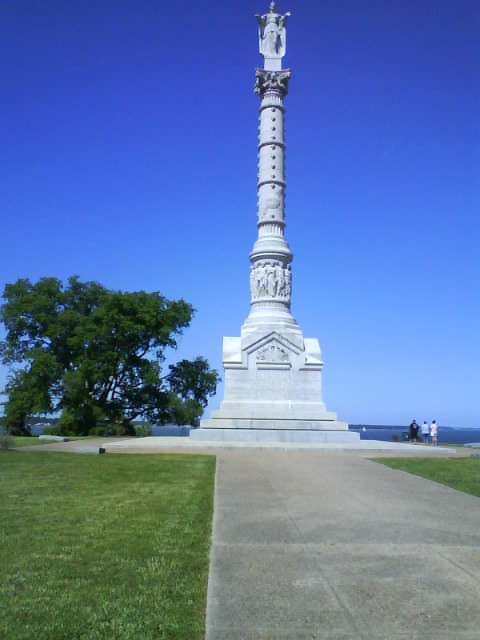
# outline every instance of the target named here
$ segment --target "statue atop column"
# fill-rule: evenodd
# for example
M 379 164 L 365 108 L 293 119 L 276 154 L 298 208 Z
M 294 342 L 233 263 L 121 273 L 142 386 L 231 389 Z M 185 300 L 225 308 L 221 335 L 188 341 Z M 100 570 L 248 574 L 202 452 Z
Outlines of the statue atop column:
M 285 25 L 288 18 L 291 14 L 287 11 L 283 16 L 275 12 L 275 2 L 270 2 L 269 13 L 262 15 L 256 14 L 256 18 L 259 26 L 258 30 L 259 40 L 259 52 L 263 55 L 265 59 L 280 59 L 285 56 L 286 48 L 286 32 Z

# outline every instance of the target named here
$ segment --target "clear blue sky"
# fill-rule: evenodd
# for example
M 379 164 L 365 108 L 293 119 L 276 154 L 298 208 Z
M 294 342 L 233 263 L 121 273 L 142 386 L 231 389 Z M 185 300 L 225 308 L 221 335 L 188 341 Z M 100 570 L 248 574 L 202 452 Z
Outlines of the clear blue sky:
M 291 11 L 284 64 L 294 71 L 287 100 L 287 239 L 294 253 L 293 313 L 307 337 L 318 337 L 324 357 L 324 399 L 328 408 L 350 423 L 407 424 L 414 417 L 453 426 L 480 426 L 480 220 L 480 5 L 477 0 L 282 0 L 276 4 L 279 12 Z M 118 290 L 158 290 L 170 298 L 185 298 L 197 308 L 196 318 L 179 343 L 178 358 L 205 355 L 221 371 L 222 335 L 237 335 L 249 309 L 249 254 L 256 236 L 256 158 L 258 99 L 253 93 L 254 68 L 261 65 L 254 14 L 267 12 L 268 0 L 2 0 L 0 7 L 0 210 L 1 218 L 0 287 L 19 278 L 79 276 Z M 224 397 L 221 386 L 212 407 Z M 0 368 L 0 385 L 7 373 Z

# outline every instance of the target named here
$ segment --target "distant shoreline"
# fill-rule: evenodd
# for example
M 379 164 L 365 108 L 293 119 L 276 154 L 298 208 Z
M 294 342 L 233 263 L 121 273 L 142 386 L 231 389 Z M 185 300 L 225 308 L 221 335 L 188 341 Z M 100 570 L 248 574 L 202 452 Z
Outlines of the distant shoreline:
M 366 424 L 360 423 L 362 424 L 349 424 L 349 428 L 352 430 L 357 430 L 365 428 L 368 429 L 377 429 L 404 430 L 408 430 L 409 425 L 372 425 Z M 469 429 L 473 430 L 478 429 L 480 430 L 480 426 L 476 427 L 455 427 L 439 425 L 439 428 L 445 430 L 450 430 Z
M 408 434 L 409 430 L 408 426 L 392 426 L 370 425 L 350 425 L 349 429 L 360 434 L 360 440 L 373 440 L 390 441 L 394 440 L 403 441 L 408 441 Z M 469 428 L 441 426 L 440 424 L 439 429 L 438 440 L 440 444 L 455 444 L 459 445 L 480 442 L 480 428 Z

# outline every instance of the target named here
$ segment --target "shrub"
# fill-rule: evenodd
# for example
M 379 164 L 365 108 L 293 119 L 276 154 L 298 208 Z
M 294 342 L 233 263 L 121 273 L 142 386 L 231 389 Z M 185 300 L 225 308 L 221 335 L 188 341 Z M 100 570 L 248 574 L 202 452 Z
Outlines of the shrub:
M 106 432 L 106 427 L 104 426 L 95 426 L 97 427 L 92 427 L 89 431 L 89 435 L 98 436 L 105 436 Z
M 391 436 L 391 440 L 394 442 L 398 442 L 399 440 L 399 435 L 397 433 L 393 433 Z
M 131 423 L 127 421 L 120 423 L 110 423 L 95 427 L 88 432 L 93 435 L 110 436 L 123 436 L 130 435 L 135 436 L 135 429 Z
M 15 439 L 12 435 L 8 433 L 5 433 L 0 435 L 0 450 L 5 451 L 7 451 L 15 447 Z
M 126 420 L 121 423 L 112 424 L 108 427 L 115 432 L 111 435 L 122 436 L 135 436 L 135 429 L 132 423 Z
M 44 428 L 44 434 L 47 435 L 66 436 L 73 435 L 71 431 L 59 422 Z
M 152 428 L 150 424 L 142 424 L 144 425 L 139 425 L 135 427 L 136 436 L 139 437 L 148 437 L 152 436 Z

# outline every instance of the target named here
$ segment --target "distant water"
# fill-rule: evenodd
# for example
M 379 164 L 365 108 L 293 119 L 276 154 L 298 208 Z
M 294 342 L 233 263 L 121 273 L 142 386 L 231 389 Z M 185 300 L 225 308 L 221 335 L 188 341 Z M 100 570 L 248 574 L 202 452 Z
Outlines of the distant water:
M 184 426 L 167 425 L 163 426 L 152 426 L 152 436 L 175 437 L 188 437 L 190 432 L 190 426 Z
M 162 427 L 156 426 L 152 426 L 152 436 L 189 437 L 190 427 L 186 426 L 167 425 Z M 31 434 L 34 436 L 38 436 L 43 434 L 46 427 L 51 426 L 47 423 L 43 423 L 39 424 L 31 425 Z M 3 430 L 0 425 L 0 435 L 2 434 Z
M 392 436 L 396 435 L 399 441 L 404 441 L 408 432 L 408 426 L 402 427 L 384 427 L 351 425 L 350 431 L 359 432 L 361 440 L 369 440 L 392 441 Z M 438 441 L 441 444 L 463 444 L 476 442 L 480 442 L 480 428 L 467 428 L 443 427 L 439 426 Z
M 408 433 L 408 426 L 391 427 L 362 425 L 350 425 L 350 431 L 360 433 L 360 440 L 369 440 L 392 441 L 392 436 L 398 438 L 398 441 L 405 441 Z M 439 428 L 438 442 L 442 444 L 455 444 L 480 443 L 480 428 L 470 428 L 440 427 Z M 152 435 L 157 436 L 189 437 L 190 427 L 180 427 L 173 425 L 168 425 L 160 427 L 156 426 L 152 427 Z M 32 428 L 32 435 L 41 435 L 44 431 L 46 424 L 34 425 Z M 0 434 L 3 432 L 0 426 Z

